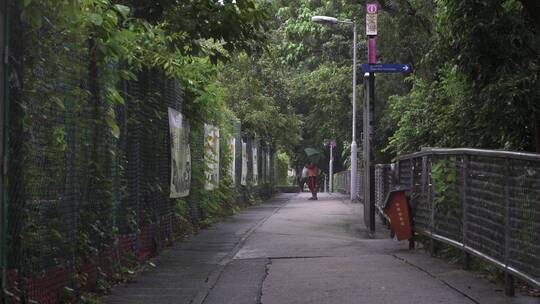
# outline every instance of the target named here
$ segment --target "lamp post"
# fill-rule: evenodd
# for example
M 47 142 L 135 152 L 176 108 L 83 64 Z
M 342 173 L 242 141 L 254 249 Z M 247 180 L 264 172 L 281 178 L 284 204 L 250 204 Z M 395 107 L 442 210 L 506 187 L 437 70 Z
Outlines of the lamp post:
M 330 144 L 330 151 L 329 170 L 329 185 L 328 192 L 331 193 L 333 192 L 333 146 L 334 145 Z
M 352 130 L 351 153 L 350 160 L 351 158 L 350 194 L 352 202 L 356 202 L 357 196 L 357 154 L 356 131 L 356 81 L 357 59 L 357 27 L 355 21 L 343 20 L 339 20 L 335 17 L 323 16 L 312 16 L 312 22 L 323 24 L 337 24 L 339 23 L 351 25 L 353 26 L 353 55 L 352 96 Z
M 337 140 L 333 139 L 329 142 L 330 153 L 329 168 L 329 187 L 328 192 L 331 193 L 333 192 L 333 150 L 336 145 L 336 141 Z

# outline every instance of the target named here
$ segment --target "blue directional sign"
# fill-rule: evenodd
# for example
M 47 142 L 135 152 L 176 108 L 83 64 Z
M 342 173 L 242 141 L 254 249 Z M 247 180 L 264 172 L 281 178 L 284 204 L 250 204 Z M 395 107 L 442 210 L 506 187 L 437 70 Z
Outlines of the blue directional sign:
M 407 64 L 363 64 L 362 69 L 364 73 L 411 73 L 413 69 L 411 65 Z

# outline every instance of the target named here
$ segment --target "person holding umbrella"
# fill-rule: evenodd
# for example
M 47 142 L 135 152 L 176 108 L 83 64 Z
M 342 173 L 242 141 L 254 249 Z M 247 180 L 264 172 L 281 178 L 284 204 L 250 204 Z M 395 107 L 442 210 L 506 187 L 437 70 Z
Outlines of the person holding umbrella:
M 308 187 L 309 188 L 312 195 L 312 197 L 308 199 L 310 200 L 318 200 L 317 193 L 317 178 L 319 169 L 315 163 L 311 162 L 307 165 L 308 171 L 308 181 L 307 179 Z
M 308 172 L 308 178 L 307 183 L 311 193 L 312 193 L 312 197 L 308 200 L 318 200 L 317 193 L 317 178 L 319 171 L 317 164 L 321 157 L 321 152 L 313 148 L 307 148 L 304 150 L 307 156 L 309 161 L 307 166 Z

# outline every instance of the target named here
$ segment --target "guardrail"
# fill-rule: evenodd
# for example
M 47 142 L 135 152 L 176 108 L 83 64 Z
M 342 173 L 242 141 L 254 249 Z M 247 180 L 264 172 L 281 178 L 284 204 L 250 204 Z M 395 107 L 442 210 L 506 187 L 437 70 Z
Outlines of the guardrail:
M 387 219 L 384 215 L 383 209 L 386 197 L 389 192 L 393 186 L 394 177 L 393 172 L 394 165 L 386 164 L 377 164 L 375 167 L 375 204 L 376 210 L 383 219 Z
M 334 191 L 341 192 L 339 193 L 349 194 L 350 192 L 350 170 L 345 170 L 347 171 L 342 171 L 338 173 L 334 174 Z
M 391 187 L 408 187 L 416 232 L 464 251 L 467 264 L 469 255 L 474 255 L 487 261 L 503 270 L 507 279 L 507 294 L 513 294 L 513 276 L 517 277 L 535 286 L 540 286 L 540 155 L 514 152 L 472 149 L 427 149 L 420 152 L 399 157 L 396 161 L 393 169 L 387 165 L 377 166 L 376 199 L 379 207 Z
M 350 194 L 350 178 L 351 174 L 349 169 L 338 173 L 334 174 L 334 191 L 346 194 Z M 359 164 L 358 168 L 357 183 L 357 199 L 362 202 L 364 197 L 363 195 L 364 191 L 363 186 L 364 177 L 364 173 L 363 169 Z

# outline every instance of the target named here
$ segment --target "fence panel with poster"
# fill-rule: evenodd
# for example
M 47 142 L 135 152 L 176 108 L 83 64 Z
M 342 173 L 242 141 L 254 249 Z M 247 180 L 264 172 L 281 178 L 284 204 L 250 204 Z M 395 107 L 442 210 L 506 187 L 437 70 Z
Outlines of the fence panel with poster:
M 219 184 L 219 157 L 220 153 L 219 144 L 220 143 L 219 128 L 213 125 L 205 124 L 204 127 L 204 150 L 205 172 L 205 190 L 213 190 L 217 188 Z
M 171 141 L 171 174 L 170 197 L 173 198 L 185 197 L 189 195 L 191 183 L 191 161 L 190 138 L 190 128 L 188 123 L 181 113 L 173 109 L 169 108 L 169 121 Z
M 248 148 L 248 144 L 242 140 L 241 143 L 242 146 L 241 157 L 242 164 L 241 169 L 241 185 L 246 186 L 247 186 L 248 174 L 248 165 L 249 159 Z
M 258 185 L 259 181 L 259 157 L 258 152 L 259 154 L 258 144 L 256 140 L 252 140 L 252 167 L 252 181 L 253 185 Z
M 156 254 L 163 246 L 184 233 L 182 223 L 189 223 L 198 229 L 198 224 L 207 218 L 200 198 L 211 199 L 220 185 L 220 131 L 231 126 L 199 126 L 182 113 L 182 91 L 178 82 L 165 76 L 161 71 L 145 70 L 138 73 L 136 80 L 121 80 L 114 62 L 99 69 L 99 83 L 104 86 L 115 87 L 126 102 L 112 105 L 102 103 L 108 91 L 96 89 L 96 79 L 88 75 L 88 41 L 70 33 L 63 37 L 51 35 L 56 30 L 47 25 L 39 33 L 51 39 L 45 46 L 35 46 L 45 60 L 27 61 L 24 67 L 24 90 L 18 93 L 16 103 L 27 108 L 12 107 L 7 131 L 10 137 L 8 178 L 10 182 L 6 188 L 8 221 L 1 235 L 6 244 L 5 262 L 1 267 L 6 276 L 6 303 L 57 303 L 64 287 L 73 288 L 73 275 L 86 277 L 78 288 L 89 291 L 94 288 L 101 273 L 111 275 L 126 266 L 127 261 L 141 261 Z M 256 201 L 258 174 L 256 145 L 251 152 L 245 142 L 253 142 L 251 138 L 241 138 L 241 124 L 236 121 L 231 143 L 232 168 L 221 168 L 237 181 L 233 185 L 239 199 L 233 207 Z M 194 173 L 193 168 L 202 166 L 207 164 L 206 183 Z M 265 180 L 259 187 L 270 185 L 272 181 Z M 184 212 L 180 219 L 177 212 Z M 31 56 L 23 52 L 21 57 Z
M 233 136 L 229 137 L 228 146 L 231 155 L 231 159 L 230 163 L 229 172 L 233 184 L 236 184 L 236 159 L 237 161 L 236 152 L 236 138 Z

